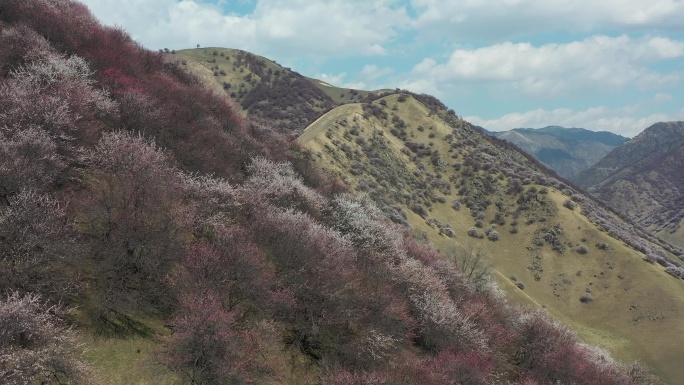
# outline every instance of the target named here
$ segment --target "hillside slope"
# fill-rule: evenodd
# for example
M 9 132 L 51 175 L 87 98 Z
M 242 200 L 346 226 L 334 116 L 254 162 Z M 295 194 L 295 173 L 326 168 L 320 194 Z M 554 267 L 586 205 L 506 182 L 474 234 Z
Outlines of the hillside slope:
M 549 126 L 541 129 L 518 128 L 507 131 L 492 133 L 498 137 L 514 143 L 523 150 L 534 156 L 547 166 L 555 170 L 562 176 L 569 179 L 592 166 L 604 157 L 613 149 L 628 141 L 628 139 L 618 135 L 607 132 L 596 132 L 578 128 L 567 128 L 555 126 Z
M 617 148 L 593 167 L 578 175 L 576 179 L 577 183 L 645 227 L 681 246 L 684 246 L 684 237 L 681 237 L 681 222 L 684 218 L 684 170 L 684 122 L 665 122 L 655 124 L 630 141 Z
M 264 57 L 240 50 L 225 48 L 209 47 L 174 51 L 165 53 L 169 59 L 176 60 L 201 79 L 205 85 L 229 96 L 238 103 L 250 117 L 288 132 L 298 134 L 315 119 L 335 106 L 342 104 L 362 101 L 371 93 L 367 91 L 338 88 L 316 79 L 307 78 Z
M 4 0 L 0 7 L 0 247 L 0 384 L 332 384 L 527 384 L 574 383 L 610 385 L 660 384 L 638 363 L 623 365 L 607 359 L 601 351 L 580 344 L 573 334 L 541 312 L 512 307 L 479 273 L 479 253 L 465 250 L 446 257 L 402 227 L 389 221 L 371 200 L 347 193 L 338 181 L 324 177 L 305 151 L 284 139 L 279 130 L 244 118 L 229 98 L 211 91 L 179 65 L 142 47 L 122 30 L 101 26 L 81 3 L 69 0 Z M 461 122 L 449 111 L 434 111 L 430 119 L 445 119 L 455 126 Z M 475 177 L 465 188 L 479 191 L 490 180 Z M 397 95 L 396 102 L 425 111 L 406 96 Z M 425 188 L 417 187 L 414 201 L 427 205 Z M 489 207 L 479 194 L 473 194 L 472 206 Z M 434 109 L 435 99 L 417 95 Z M 382 104 L 369 110 L 382 115 Z M 401 176 L 411 184 L 414 173 Z M 431 153 L 437 167 L 445 165 Z
M 623 242 L 639 238 L 632 227 L 555 179 L 547 176 L 544 170 L 503 142 L 492 142 L 463 121 L 455 120 L 449 125 L 429 106 L 410 96 L 390 95 L 366 104 L 352 104 L 336 108 L 310 125 L 298 140 L 324 169 L 343 180 L 349 188 L 372 198 L 394 222 L 410 226 L 448 254 L 457 245 L 480 248 L 488 255 L 495 277 L 511 298 L 522 304 L 543 308 L 571 327 L 586 341 L 606 348 L 622 359 L 641 358 L 673 383 L 684 374 L 679 364 L 684 347 L 673 331 L 684 332 L 684 282 L 667 275 L 661 267 L 644 262 L 642 253 Z M 652 246 L 631 244 L 647 253 Z M 573 209 L 576 205 L 565 203 L 571 199 L 580 203 Z M 623 241 L 611 237 L 608 233 L 622 237 Z M 589 295 L 592 300 L 581 300 Z

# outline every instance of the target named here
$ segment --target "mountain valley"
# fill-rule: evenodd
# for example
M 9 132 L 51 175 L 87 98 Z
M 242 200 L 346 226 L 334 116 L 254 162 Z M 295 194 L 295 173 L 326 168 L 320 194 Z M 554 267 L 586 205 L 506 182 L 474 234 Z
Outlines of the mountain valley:
M 571 179 L 579 173 L 589 168 L 605 157 L 610 151 L 628 141 L 628 139 L 618 135 L 607 132 L 596 132 L 578 128 L 567 128 L 555 126 L 549 126 L 541 129 L 518 128 L 507 131 L 492 133 L 491 134 L 514 143 L 523 150 L 534 156 L 543 163 L 557 172 L 566 179 Z

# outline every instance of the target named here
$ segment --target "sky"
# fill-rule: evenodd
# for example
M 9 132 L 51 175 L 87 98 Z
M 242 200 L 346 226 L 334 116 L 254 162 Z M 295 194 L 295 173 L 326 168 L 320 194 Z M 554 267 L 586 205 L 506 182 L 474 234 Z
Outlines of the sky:
M 369 90 L 400 88 L 436 96 L 466 120 L 494 131 L 523 127 L 534 128 L 556 125 L 612 132 L 632 137 L 657 121 L 684 120 L 684 0 L 253 0 L 82 0 L 102 23 L 123 28 L 138 42 L 151 50 L 202 47 L 222 47 L 242 49 L 267 57 L 306 76 L 315 77 L 337 86 Z

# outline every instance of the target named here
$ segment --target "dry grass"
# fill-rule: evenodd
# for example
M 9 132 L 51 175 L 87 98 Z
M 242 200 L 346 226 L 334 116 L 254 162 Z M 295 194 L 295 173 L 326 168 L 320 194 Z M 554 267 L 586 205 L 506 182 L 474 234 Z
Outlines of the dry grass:
M 671 243 L 684 249 L 684 218 L 680 221 L 677 231 L 671 232 L 668 230 L 664 230 L 660 232 L 656 233 L 657 236 L 662 238 Z

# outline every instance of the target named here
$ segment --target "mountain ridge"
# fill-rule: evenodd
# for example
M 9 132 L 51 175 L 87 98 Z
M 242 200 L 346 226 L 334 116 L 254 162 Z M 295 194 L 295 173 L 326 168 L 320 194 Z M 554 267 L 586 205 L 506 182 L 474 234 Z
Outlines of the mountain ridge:
M 570 179 L 582 171 L 588 168 L 610 152 L 615 147 L 627 141 L 628 139 L 609 132 L 596 132 L 580 128 L 566 128 L 558 126 L 548 126 L 540 129 L 526 128 L 517 128 L 506 131 L 491 133 L 490 134 L 509 141 L 516 144 L 523 150 L 538 158 L 543 163 L 555 170 L 565 178 Z
M 612 205 L 636 222 L 669 239 L 680 246 L 684 245 L 684 236 L 680 231 L 684 215 L 680 210 L 684 195 L 684 176 L 681 171 L 684 160 L 684 122 L 660 122 L 651 126 L 622 146 L 617 148 L 594 166 L 577 176 L 576 183 Z
M 586 188 L 597 185 L 603 181 L 612 177 L 617 173 L 625 172 L 629 168 L 640 163 L 648 162 L 651 159 L 664 154 L 668 151 L 684 142 L 684 134 L 681 122 L 659 122 L 647 128 L 642 132 L 627 143 L 621 148 L 614 150 L 610 157 L 606 157 L 591 170 L 581 173 L 574 179 L 581 187 Z

